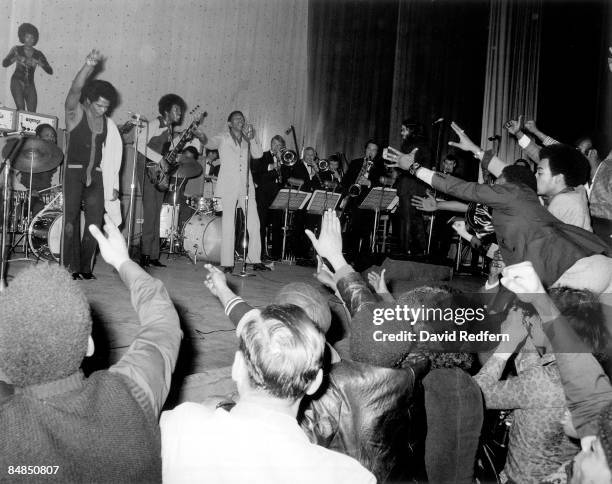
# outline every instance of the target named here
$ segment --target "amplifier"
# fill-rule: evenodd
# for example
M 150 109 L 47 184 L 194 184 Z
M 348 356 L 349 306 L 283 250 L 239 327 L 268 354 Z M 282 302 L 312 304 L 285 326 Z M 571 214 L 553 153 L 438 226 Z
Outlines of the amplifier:
M 17 111 L 13 109 L 1 106 L 0 107 L 0 131 L 16 131 Z
M 58 118 L 54 116 L 39 113 L 35 113 L 24 111 L 18 111 L 17 125 L 16 130 L 25 130 L 23 131 L 34 133 L 38 125 L 43 124 L 50 124 L 57 131 Z

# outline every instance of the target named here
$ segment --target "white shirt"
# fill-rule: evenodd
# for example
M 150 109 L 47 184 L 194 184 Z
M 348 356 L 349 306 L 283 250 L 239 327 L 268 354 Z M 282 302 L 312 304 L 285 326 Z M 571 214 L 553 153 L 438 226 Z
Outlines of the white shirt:
M 250 483 L 271 484 L 306 483 L 310 484 L 375 483 L 376 478 L 353 458 L 310 443 L 307 437 L 292 417 L 251 403 L 239 402 L 230 413 L 222 409 L 212 411 L 196 403 L 184 403 L 171 410 L 162 413 L 160 423 L 162 438 L 162 474 L 164 483 Z

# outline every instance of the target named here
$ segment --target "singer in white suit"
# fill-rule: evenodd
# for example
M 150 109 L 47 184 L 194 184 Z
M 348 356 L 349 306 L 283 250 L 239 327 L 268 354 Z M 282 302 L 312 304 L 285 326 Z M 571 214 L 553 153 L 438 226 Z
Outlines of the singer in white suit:
M 206 148 L 218 150 L 221 164 L 217 182 L 216 195 L 220 197 L 223 209 L 222 228 L 221 264 L 225 272 L 232 272 L 234 264 L 235 208 L 238 204 L 244 211 L 246 188 L 246 176 L 249 178 L 247 229 L 249 237 L 247 262 L 253 264 L 253 270 L 270 270 L 261 263 L 261 244 L 259 234 L 260 228 L 255 195 L 255 189 L 248 163 L 249 159 L 248 153 L 250 148 L 250 158 L 260 158 L 264 155 L 261 146 L 256 138 L 253 127 L 249 125 L 245 127 L 245 117 L 240 111 L 233 111 L 228 118 L 228 131 L 219 134 L 209 139 Z

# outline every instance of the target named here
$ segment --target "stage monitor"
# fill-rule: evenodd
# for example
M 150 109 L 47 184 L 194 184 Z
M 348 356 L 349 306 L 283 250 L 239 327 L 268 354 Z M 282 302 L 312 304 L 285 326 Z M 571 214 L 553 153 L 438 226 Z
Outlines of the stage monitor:
M 50 124 L 57 131 L 58 118 L 54 116 L 39 113 L 35 113 L 24 111 L 18 111 L 17 130 L 23 130 L 30 133 L 34 133 L 38 125 L 43 124 Z

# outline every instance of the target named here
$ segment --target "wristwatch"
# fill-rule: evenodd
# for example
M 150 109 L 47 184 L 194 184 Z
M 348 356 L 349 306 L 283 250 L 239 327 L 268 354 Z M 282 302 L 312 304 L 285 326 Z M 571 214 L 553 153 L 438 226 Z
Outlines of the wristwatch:
M 416 173 L 421 166 L 419 163 L 415 162 L 409 167 L 409 173 L 415 176 L 416 176 Z

